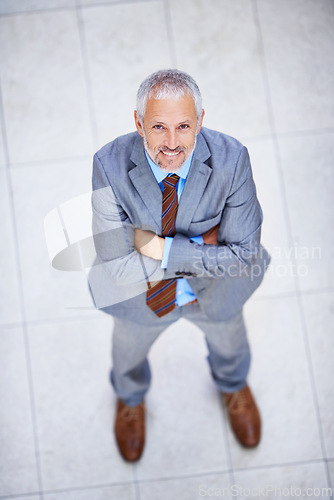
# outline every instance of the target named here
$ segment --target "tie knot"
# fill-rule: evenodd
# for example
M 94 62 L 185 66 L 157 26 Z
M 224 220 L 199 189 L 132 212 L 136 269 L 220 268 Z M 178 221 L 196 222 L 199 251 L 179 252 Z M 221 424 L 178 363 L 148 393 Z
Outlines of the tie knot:
M 178 175 L 174 174 L 168 176 L 162 181 L 165 187 L 169 186 L 170 187 L 175 188 L 178 181 L 180 177 Z

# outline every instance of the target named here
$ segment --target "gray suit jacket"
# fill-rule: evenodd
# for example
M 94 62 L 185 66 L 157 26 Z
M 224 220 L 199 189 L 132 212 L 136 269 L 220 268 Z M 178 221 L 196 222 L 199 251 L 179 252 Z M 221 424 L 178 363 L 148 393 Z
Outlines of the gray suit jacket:
M 176 221 L 176 234 L 173 240 L 166 271 L 161 269 L 160 262 L 143 256 L 136 251 L 134 244 L 134 228 L 138 227 L 150 230 L 161 236 L 161 217 L 162 193 L 146 160 L 142 139 L 137 132 L 121 136 L 105 146 L 95 154 L 93 169 L 93 229 L 98 265 L 91 269 L 90 282 L 96 305 L 108 313 L 138 320 L 146 314 L 155 316 L 145 304 L 146 281 L 172 278 L 187 279 L 205 313 L 213 320 L 227 320 L 239 311 L 245 302 L 259 285 L 270 260 L 268 253 L 260 244 L 262 213 L 257 197 L 247 149 L 234 138 L 203 127 L 198 136 L 192 164 L 180 199 Z M 219 223 L 218 245 L 201 245 L 191 241 L 190 237 L 202 234 Z

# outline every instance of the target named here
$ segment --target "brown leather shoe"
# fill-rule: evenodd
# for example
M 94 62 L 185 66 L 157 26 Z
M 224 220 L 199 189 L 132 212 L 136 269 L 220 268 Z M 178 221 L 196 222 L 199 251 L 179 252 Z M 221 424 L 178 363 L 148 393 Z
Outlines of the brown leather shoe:
M 259 443 L 261 434 L 261 423 L 260 414 L 250 389 L 247 385 L 239 391 L 230 394 L 226 393 L 223 394 L 231 426 L 234 433 L 241 445 L 248 448 L 254 447 Z
M 141 456 L 144 447 L 145 439 L 145 406 L 144 402 L 134 407 L 127 406 L 121 399 L 117 399 L 117 405 L 114 428 L 117 444 L 120 452 L 124 459 L 131 462 L 138 460 Z

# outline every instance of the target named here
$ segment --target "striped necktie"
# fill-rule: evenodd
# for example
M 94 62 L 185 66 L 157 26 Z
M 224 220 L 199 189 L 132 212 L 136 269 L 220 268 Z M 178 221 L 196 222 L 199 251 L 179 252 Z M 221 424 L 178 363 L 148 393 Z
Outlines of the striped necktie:
M 170 279 L 157 282 L 152 287 L 149 282 L 146 297 L 146 301 L 148 306 L 157 316 L 161 317 L 169 313 L 175 308 L 176 292 L 177 279 Z M 164 186 L 162 205 L 162 236 L 175 236 L 175 222 L 178 208 L 177 185 L 179 178 L 176 174 L 173 174 L 168 176 L 162 181 Z

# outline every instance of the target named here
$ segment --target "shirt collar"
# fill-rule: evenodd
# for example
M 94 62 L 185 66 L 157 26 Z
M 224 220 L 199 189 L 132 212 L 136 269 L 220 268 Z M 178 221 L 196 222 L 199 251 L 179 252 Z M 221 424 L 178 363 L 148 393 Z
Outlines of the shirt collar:
M 146 151 L 144 149 L 146 157 L 150 167 L 158 183 L 162 182 L 169 174 L 162 171 L 153 161 L 149 156 Z M 181 168 L 176 174 L 183 179 L 186 179 L 190 168 L 193 156 L 193 152 Z

